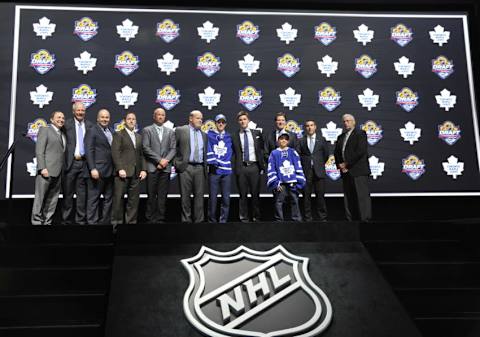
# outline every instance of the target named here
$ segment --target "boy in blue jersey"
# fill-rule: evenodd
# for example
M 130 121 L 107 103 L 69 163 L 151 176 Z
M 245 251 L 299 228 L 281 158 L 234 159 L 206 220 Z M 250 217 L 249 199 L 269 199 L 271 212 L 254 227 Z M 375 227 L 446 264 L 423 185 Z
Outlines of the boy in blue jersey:
M 210 130 L 207 135 L 208 140 L 207 149 L 207 163 L 209 166 L 209 179 L 210 189 L 208 214 L 209 222 L 217 222 L 224 223 L 228 220 L 230 201 L 232 166 L 231 162 L 232 158 L 232 138 L 230 134 L 225 131 L 226 125 L 226 117 L 222 114 L 215 116 L 215 122 L 217 130 Z M 219 221 L 217 219 L 217 195 L 220 190 L 222 195 Z
M 271 152 L 268 163 L 267 185 L 269 189 L 273 191 L 275 207 L 275 221 L 283 221 L 283 205 L 285 204 L 287 196 L 291 198 L 291 210 L 292 220 L 297 221 L 302 221 L 299 206 L 298 196 L 299 192 L 305 185 L 306 181 L 298 153 L 293 149 L 288 147 L 290 135 L 285 132 L 280 135 L 277 142 L 279 147 Z

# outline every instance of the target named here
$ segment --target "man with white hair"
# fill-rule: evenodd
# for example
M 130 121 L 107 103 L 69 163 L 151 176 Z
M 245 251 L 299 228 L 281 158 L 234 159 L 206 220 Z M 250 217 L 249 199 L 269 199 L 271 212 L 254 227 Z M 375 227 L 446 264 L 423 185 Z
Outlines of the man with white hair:
M 201 112 L 197 110 L 193 110 L 189 115 L 189 124 L 175 128 L 176 148 L 176 152 L 174 164 L 177 172 L 179 173 L 179 180 L 181 195 L 181 222 L 193 222 L 198 223 L 204 221 L 204 191 L 206 186 L 207 172 L 207 135 L 201 131 L 203 116 Z M 193 217 L 192 213 L 190 196 L 193 192 Z
M 367 141 L 367 136 L 364 131 L 355 128 L 356 123 L 353 115 L 349 114 L 343 114 L 342 119 L 344 127 L 344 131 L 338 138 L 335 147 L 334 155 L 336 164 L 341 173 L 343 184 L 345 212 L 348 221 L 357 220 L 364 222 L 368 222 L 371 218 L 371 203 L 368 185 L 368 178 L 370 174 L 370 169 L 368 160 Z

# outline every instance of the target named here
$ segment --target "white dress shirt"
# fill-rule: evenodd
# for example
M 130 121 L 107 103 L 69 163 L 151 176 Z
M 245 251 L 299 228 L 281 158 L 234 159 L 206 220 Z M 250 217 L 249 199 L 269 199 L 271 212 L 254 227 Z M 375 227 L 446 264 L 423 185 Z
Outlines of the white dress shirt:
M 130 137 L 130 138 L 132 141 L 134 148 L 136 148 L 136 136 L 134 131 L 130 131 L 126 126 L 125 129 Z
M 249 161 L 255 162 L 257 160 L 255 152 L 254 142 L 253 135 L 250 129 L 247 128 L 242 131 L 241 130 L 239 136 L 240 134 L 241 148 L 243 152 L 244 146 L 244 134 L 245 132 L 247 133 L 249 152 Z

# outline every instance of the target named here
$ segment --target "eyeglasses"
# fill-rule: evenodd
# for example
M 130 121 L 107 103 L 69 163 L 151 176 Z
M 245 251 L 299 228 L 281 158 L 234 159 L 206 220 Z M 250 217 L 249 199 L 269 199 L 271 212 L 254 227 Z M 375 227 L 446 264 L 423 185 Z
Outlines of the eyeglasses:
M 220 120 L 215 122 L 218 124 L 226 124 L 226 122 L 222 120 Z

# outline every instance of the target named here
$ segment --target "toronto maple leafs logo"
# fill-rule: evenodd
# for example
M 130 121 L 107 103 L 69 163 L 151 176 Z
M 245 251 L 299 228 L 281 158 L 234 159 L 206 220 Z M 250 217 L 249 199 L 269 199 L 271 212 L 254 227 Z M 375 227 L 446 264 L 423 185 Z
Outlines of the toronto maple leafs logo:
M 420 178 L 426 171 L 425 166 L 426 166 L 424 160 L 419 158 L 415 155 L 414 154 L 410 154 L 410 155 L 403 159 L 402 160 L 402 173 L 404 173 L 413 180 L 416 180 Z
M 239 91 L 239 104 L 243 105 L 247 110 L 252 111 L 259 106 L 262 102 L 261 97 L 262 99 L 262 92 L 256 89 L 255 87 L 251 86 L 247 86 L 240 90 Z
M 323 22 L 319 24 L 320 25 L 314 27 L 314 39 L 318 40 L 319 41 L 326 46 L 330 45 L 336 38 L 336 28 L 331 26 L 328 22 Z
M 227 153 L 227 148 L 225 142 L 222 140 L 221 140 L 217 143 L 219 144 L 214 145 L 213 150 L 215 154 L 216 157 L 222 157 L 226 155 Z
M 435 95 L 436 102 L 440 107 L 445 109 L 445 111 L 449 111 L 452 107 L 453 108 L 456 103 L 456 100 L 457 96 L 455 95 L 451 95 L 450 91 L 446 89 L 443 89 L 440 93 L 440 95 Z
M 289 160 L 283 160 L 282 164 L 279 169 L 282 176 L 284 176 L 288 178 L 293 175 L 295 174 L 295 168 Z M 286 151 L 281 151 L 284 152 L 288 152 Z
M 157 97 L 156 102 L 161 105 L 161 106 L 167 110 L 170 110 L 176 106 L 180 101 L 180 91 L 175 89 L 172 85 L 166 85 L 161 88 L 157 90 Z
M 239 67 L 242 71 L 242 73 L 247 73 L 248 77 L 252 75 L 252 73 L 256 73 L 260 66 L 260 62 L 259 60 L 255 60 L 253 55 L 249 54 L 246 54 L 248 55 L 245 55 L 243 60 L 239 60 L 238 63 Z
M 128 51 L 123 51 L 122 53 L 115 56 L 115 64 L 114 68 L 119 70 L 120 72 L 126 76 L 127 76 L 131 74 L 136 70 L 139 68 L 139 64 L 140 60 L 138 56 L 127 50 Z
M 206 40 L 207 43 L 209 43 L 213 40 L 215 40 L 218 35 L 219 31 L 219 27 L 214 27 L 212 22 L 208 21 L 207 21 L 205 22 L 204 22 L 202 27 L 197 27 L 197 31 L 202 40 Z
M 464 169 L 464 163 L 458 161 L 458 158 L 453 155 L 451 155 L 451 156 L 447 158 L 447 162 L 443 162 L 442 165 L 443 169 L 447 174 L 448 176 L 452 176 L 453 179 L 455 179 L 463 173 Z
M 332 145 L 336 142 L 338 137 L 342 132 L 342 128 L 337 128 L 337 124 L 332 121 L 330 121 L 330 122 L 326 124 L 326 128 L 321 128 L 321 132 L 326 141 L 330 142 Z
M 364 24 L 361 24 L 358 28 L 358 29 L 353 31 L 355 39 L 364 46 L 366 46 L 367 43 L 371 42 L 374 37 L 374 32 L 373 30 L 369 30 L 369 27 Z
M 134 105 L 138 98 L 138 93 L 133 91 L 133 89 L 127 85 L 122 88 L 121 87 L 121 92 L 117 92 L 115 93 L 116 101 L 117 101 L 119 105 L 124 107 L 124 109 L 128 109 L 129 107 Z
M 444 56 L 442 55 L 437 57 L 437 58 L 432 60 L 432 72 L 433 72 L 438 75 L 441 79 L 445 79 L 452 74 L 454 70 L 453 71 L 454 66 L 453 61 L 449 60 Z
M 29 176 L 34 177 L 37 175 L 37 159 L 35 156 L 32 161 L 33 162 L 27 162 L 26 165 L 27 172 L 29 173 Z
M 96 95 L 97 97 L 96 89 L 91 88 L 88 84 L 82 84 L 77 87 L 72 89 L 72 102 L 80 102 L 84 104 L 85 108 L 89 107 L 96 102 Z
M 358 97 L 359 101 L 362 106 L 366 108 L 370 111 L 375 107 L 376 107 L 379 102 L 379 95 L 373 93 L 373 92 L 370 88 L 366 88 L 363 92 L 363 94 L 359 94 Z
M 332 181 L 334 181 L 338 180 L 341 176 L 340 170 L 337 168 L 334 155 L 330 155 L 327 160 L 325 164 L 325 168 L 326 174 Z
M 202 104 L 202 106 L 206 106 L 211 111 L 212 107 L 216 107 L 220 101 L 221 95 L 220 93 L 215 93 L 215 89 L 209 86 L 209 87 L 205 88 L 203 93 L 198 93 L 199 100 Z
M 33 30 L 36 34 L 36 36 L 39 36 L 44 40 L 48 37 L 52 36 L 55 31 L 56 27 L 56 24 L 50 22 L 50 19 L 46 17 L 42 17 L 39 21 L 38 23 L 33 23 Z
M 180 25 L 175 23 L 172 19 L 166 19 L 161 22 L 157 23 L 156 37 L 157 36 L 161 38 L 161 39 L 167 43 L 169 43 L 176 39 L 180 34 Z
M 42 75 L 54 68 L 56 59 L 55 54 L 51 54 L 48 50 L 44 49 L 41 49 L 36 52 L 31 54 L 31 58 L 30 65 L 36 72 Z
M 120 37 L 121 38 L 125 39 L 125 41 L 129 42 L 131 38 L 133 40 L 138 33 L 139 27 L 140 26 L 134 25 L 133 26 L 133 22 L 128 18 L 123 21 L 122 20 L 122 25 L 117 25 L 116 27 L 117 33 Z
M 282 56 L 278 58 L 277 59 L 277 70 L 278 70 L 288 77 L 291 77 L 297 73 L 300 69 L 300 60 L 299 58 L 295 58 L 292 54 L 288 53 L 287 53 Z
M 291 24 L 287 22 L 285 22 L 281 27 L 276 29 L 277 35 L 281 41 L 284 41 L 287 45 L 295 40 L 297 36 L 297 29 L 293 29 Z
M 78 57 L 74 58 L 74 63 L 77 70 L 83 72 L 84 76 L 88 72 L 93 70 L 93 69 L 96 65 L 97 59 L 92 57 L 90 53 L 86 51 L 85 51 L 80 54 L 80 57 Z
M 84 17 L 79 20 L 75 21 L 74 28 L 74 35 L 77 35 L 80 39 L 84 41 L 88 41 L 97 35 L 98 33 L 99 26 L 97 22 L 94 22 L 91 18 L 87 17 Z
M 373 146 L 374 145 L 378 143 L 383 137 L 383 133 L 382 126 L 371 120 L 367 120 L 364 124 L 360 125 L 361 130 L 365 131 L 367 136 L 367 140 L 368 144 Z
M 47 121 L 45 119 L 41 118 L 37 118 L 32 122 L 28 123 L 26 135 L 26 137 L 31 139 L 34 142 L 38 141 L 37 140 L 38 134 L 41 127 L 47 127 L 48 125 Z
M 33 103 L 34 104 L 39 106 L 39 108 L 43 108 L 44 106 L 49 104 L 53 97 L 53 92 L 49 91 L 47 87 L 42 84 L 41 85 L 36 87 L 36 91 L 30 91 L 30 98 Z
M 401 23 L 400 23 L 395 26 L 391 28 L 391 40 L 392 40 L 398 44 L 399 46 L 403 47 L 413 40 L 413 32 L 411 28 L 409 28 L 403 24 Z
M 379 176 L 382 176 L 383 171 L 384 173 L 385 164 L 384 162 L 380 162 L 378 158 L 373 155 L 368 158 L 370 170 L 371 171 L 370 176 L 372 176 L 375 181 Z
M 445 121 L 445 122 L 439 125 L 438 126 L 438 137 L 444 141 L 449 145 L 452 145 L 456 143 L 461 137 L 461 130 L 459 126 L 450 121 Z
M 377 72 L 377 65 L 376 60 L 373 59 L 369 56 L 364 54 L 358 58 L 355 59 L 355 71 L 360 74 L 365 78 L 369 78 L 374 74 Z
M 329 55 L 325 55 L 322 59 L 322 61 L 318 61 L 317 64 L 319 70 L 328 77 L 335 73 L 338 68 L 338 62 L 334 61 L 333 60 Z
M 161 57 L 163 58 L 157 59 L 157 64 L 161 71 L 166 73 L 169 77 L 171 73 L 176 71 L 179 66 L 179 60 L 174 58 L 174 57 L 175 56 L 168 52 Z
M 415 127 L 415 124 L 410 121 L 404 125 L 405 127 L 399 129 L 401 136 L 404 140 L 405 142 L 409 142 L 410 146 L 414 144 L 414 142 L 418 141 L 421 136 L 421 129 Z
M 293 110 L 294 107 L 298 107 L 300 103 L 301 99 L 301 94 L 296 94 L 295 89 L 294 89 L 290 87 L 286 89 L 284 93 L 279 95 L 280 96 L 280 100 L 284 107 L 288 107 L 290 109 L 288 110 Z
M 242 40 L 247 45 L 252 43 L 259 38 L 260 29 L 250 21 L 246 20 L 237 26 L 237 32 L 236 36 Z
M 444 27 L 440 25 L 434 26 L 434 30 L 429 32 L 429 35 L 432 41 L 440 46 L 440 47 L 447 43 L 450 38 L 450 33 L 449 31 L 445 31 Z
M 395 69 L 399 75 L 403 76 L 403 78 L 406 78 L 414 72 L 415 68 L 415 64 L 414 62 L 410 62 L 409 58 L 402 56 L 403 57 L 399 58 L 398 62 L 395 62 L 394 65 Z
M 401 90 L 396 92 L 396 104 L 398 105 L 407 112 L 409 112 L 413 110 L 418 104 L 419 97 L 417 93 L 412 91 L 410 88 L 406 87 L 401 89 Z
M 336 108 L 341 104 L 341 98 L 339 90 L 338 92 L 332 87 L 325 87 L 324 89 L 319 91 L 318 94 L 318 103 L 322 105 L 323 107 L 329 111 L 333 111 Z
M 212 52 L 207 52 L 202 55 L 197 57 L 197 69 L 201 71 L 203 73 L 208 77 L 210 77 L 220 70 L 220 66 L 221 62 L 220 57 L 215 56 Z

